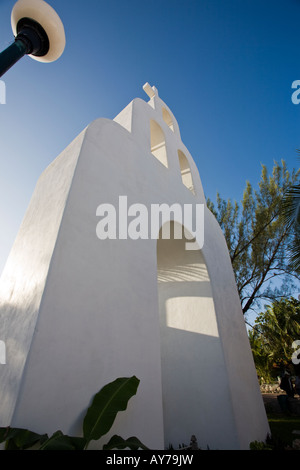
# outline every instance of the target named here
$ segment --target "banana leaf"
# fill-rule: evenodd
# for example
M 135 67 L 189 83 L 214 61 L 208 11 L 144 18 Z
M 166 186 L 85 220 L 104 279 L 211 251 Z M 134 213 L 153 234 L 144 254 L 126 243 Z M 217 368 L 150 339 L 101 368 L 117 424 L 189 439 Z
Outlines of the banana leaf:
M 114 435 L 107 444 L 103 446 L 103 450 L 122 449 L 128 448 L 132 450 L 137 450 L 140 448 L 144 450 L 148 450 L 148 448 L 137 438 L 133 436 L 125 440 L 121 437 L 117 435 Z
M 134 376 L 129 378 L 125 377 L 119 378 L 103 387 L 94 397 L 91 405 L 88 409 L 83 424 L 83 434 L 86 441 L 86 447 L 91 440 L 98 440 L 109 431 L 115 419 L 118 412 L 126 409 L 129 399 L 136 394 L 138 386 L 140 381 Z
M 0 443 L 5 442 L 5 450 L 23 450 L 28 449 L 36 444 L 45 442 L 48 438 L 47 434 L 42 435 L 28 430 L 27 429 L 6 427 L 0 427 Z
M 56 431 L 50 438 L 41 445 L 40 450 L 83 450 L 86 442 L 85 439 L 82 438 L 65 435 L 60 431 Z

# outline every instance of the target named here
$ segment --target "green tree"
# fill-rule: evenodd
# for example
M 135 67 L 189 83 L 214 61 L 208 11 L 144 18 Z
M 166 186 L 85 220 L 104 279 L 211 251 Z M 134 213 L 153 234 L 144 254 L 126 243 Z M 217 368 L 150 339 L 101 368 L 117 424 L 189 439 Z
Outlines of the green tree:
M 286 224 L 290 227 L 294 234 L 292 242 L 290 246 L 289 253 L 289 260 L 291 268 L 295 270 L 300 275 L 300 185 L 299 183 L 292 186 L 286 192 L 283 198 L 282 211 Z
M 247 182 L 241 203 L 223 200 L 218 193 L 216 207 L 209 198 L 207 202 L 208 207 L 216 217 L 223 231 L 227 243 L 241 301 L 243 313 L 260 305 L 262 301 L 271 301 L 283 296 L 290 297 L 295 287 L 295 282 L 299 280 L 299 276 L 288 262 L 287 255 L 293 234 L 290 224 L 286 224 L 281 210 L 282 200 L 288 189 L 295 185 L 300 174 L 294 170 L 290 173 L 283 160 L 281 163 L 274 162 L 272 174 L 268 174 L 267 166 L 262 165 L 261 178 L 257 189 L 253 189 L 251 183 Z
M 269 383 L 273 381 L 272 370 L 273 372 L 273 358 L 269 348 L 268 349 L 268 344 L 265 338 L 257 328 L 253 328 L 248 331 L 249 342 L 252 352 L 255 365 L 257 373 L 260 379 L 264 382 Z
M 272 366 L 285 367 L 292 363 L 292 358 L 293 350 L 292 345 L 295 340 L 300 339 L 300 302 L 292 297 L 289 299 L 283 298 L 279 300 L 275 300 L 272 304 L 266 306 L 264 311 L 258 314 L 256 318 L 253 331 L 249 333 L 249 338 L 252 349 L 254 360 L 258 370 L 264 367 L 271 370 Z

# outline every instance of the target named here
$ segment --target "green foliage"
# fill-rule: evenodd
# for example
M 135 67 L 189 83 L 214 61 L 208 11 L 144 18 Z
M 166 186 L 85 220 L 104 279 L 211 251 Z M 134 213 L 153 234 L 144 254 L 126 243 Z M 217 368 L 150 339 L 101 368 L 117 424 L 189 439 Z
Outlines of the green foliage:
M 50 437 L 46 434 L 37 434 L 26 429 L 6 427 L 8 428 L 0 428 L 0 443 L 5 442 L 5 450 L 24 450 L 28 449 L 47 450 L 83 450 L 86 443 L 85 439 L 64 435 L 61 431 L 57 431 Z
M 295 439 L 297 439 L 297 434 L 294 434 L 294 430 L 300 430 L 300 416 L 291 415 L 284 413 L 273 413 L 268 415 L 268 420 L 270 428 L 272 438 L 267 440 L 273 446 L 275 450 L 284 450 L 292 446 Z
M 250 450 L 255 450 L 253 451 L 261 450 L 282 451 L 289 449 L 288 448 L 288 443 L 284 440 L 283 440 L 277 435 L 272 433 L 270 434 L 272 435 L 268 434 L 265 441 L 254 441 L 250 443 Z
M 254 441 L 250 443 L 250 450 L 265 450 L 282 451 L 299 450 L 299 440 L 293 430 L 299 429 L 300 425 L 300 418 L 297 416 L 291 416 L 285 413 L 268 413 L 268 421 L 270 428 L 270 434 L 267 435 L 265 441 Z
M 257 372 L 259 376 L 263 378 L 265 382 L 271 382 L 274 377 L 274 372 L 278 373 L 278 368 L 282 369 L 291 364 L 293 350 L 292 345 L 295 340 L 300 338 L 300 302 L 293 298 L 287 299 L 283 298 L 273 302 L 265 307 L 265 310 L 257 315 L 253 329 L 249 330 L 248 335 Z
M 206 205 L 215 216 L 221 227 L 226 240 L 237 284 L 243 311 L 245 313 L 263 300 L 273 300 L 283 295 L 291 295 L 293 287 L 293 280 L 296 274 L 287 260 L 287 255 L 293 235 L 291 226 L 287 224 L 281 210 L 283 197 L 292 186 L 296 184 L 300 172 L 293 171 L 290 175 L 283 160 L 281 164 L 275 163 L 271 175 L 269 175 L 266 166 L 262 166 L 261 178 L 257 190 L 254 190 L 251 184 L 247 182 L 241 203 L 223 200 L 218 193 L 216 208 L 209 198 Z M 281 281 L 281 285 L 273 286 L 275 278 Z
M 42 442 L 39 450 L 83 450 L 86 444 L 85 439 L 81 438 L 64 435 L 61 431 L 56 431 L 51 437 Z
M 48 438 L 47 434 L 42 435 L 35 433 L 25 429 L 17 428 L 12 428 L 9 427 L 5 428 L 0 428 L 0 443 L 6 442 L 6 450 L 24 450 L 29 448 L 39 443 L 44 443 Z
M 103 446 L 103 450 L 122 449 L 129 448 L 132 450 L 137 450 L 140 448 L 147 451 L 147 447 L 143 444 L 135 437 L 134 436 L 127 439 L 128 440 L 123 440 L 123 438 L 117 435 L 114 435 L 107 444 Z
M 273 363 L 282 367 L 290 364 L 293 352 L 292 345 L 293 341 L 300 338 L 300 302 L 293 298 L 287 299 L 283 298 L 275 301 L 270 305 L 266 305 L 264 312 L 259 313 L 255 321 L 255 326 L 258 328 L 265 353 L 268 354 Z
M 87 448 L 91 440 L 98 440 L 108 432 L 111 428 L 118 412 L 126 409 L 129 399 L 136 394 L 139 383 L 139 379 L 134 376 L 129 378 L 125 377 L 119 378 L 103 387 L 94 397 L 91 405 L 88 409 L 83 422 L 83 437 L 78 437 L 68 436 L 57 430 L 50 438 L 47 434 L 41 435 L 25 429 L 8 427 L 4 428 L 0 428 L 0 443 L 5 442 L 5 450 L 22 450 L 34 448 L 40 450 L 83 450 Z M 138 448 L 147 449 L 135 436 L 125 440 L 119 436 L 115 435 L 110 440 L 102 449 L 123 449 L 128 448 L 134 450 Z
M 283 216 L 288 227 L 290 227 L 294 234 L 294 237 L 290 246 L 289 253 L 289 260 L 291 268 L 300 274 L 300 185 L 299 183 L 292 186 L 286 192 L 283 198 L 282 211 Z M 300 153 L 299 149 L 298 152 Z
M 257 373 L 261 381 L 267 383 L 271 383 L 274 381 L 273 372 L 273 360 L 272 356 L 269 351 L 264 338 L 259 331 L 255 328 L 248 331 L 248 335 L 250 344 Z
M 250 443 L 250 450 L 272 450 L 272 447 L 266 443 L 264 442 L 258 441 L 254 441 Z
M 118 412 L 126 409 L 128 401 L 132 396 L 136 394 L 139 383 L 139 381 L 135 376 L 130 378 L 119 378 L 103 387 L 94 397 L 92 404 L 89 408 L 84 419 L 83 426 L 83 432 L 87 445 L 92 440 L 98 440 L 109 431 L 115 419 Z

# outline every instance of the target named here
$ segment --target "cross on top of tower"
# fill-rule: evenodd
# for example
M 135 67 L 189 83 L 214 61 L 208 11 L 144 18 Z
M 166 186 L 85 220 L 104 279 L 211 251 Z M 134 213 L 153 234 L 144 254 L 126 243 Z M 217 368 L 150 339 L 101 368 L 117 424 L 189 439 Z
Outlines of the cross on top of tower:
M 158 96 L 158 91 L 156 87 L 151 87 L 149 83 L 147 82 L 143 85 L 143 89 L 149 97 L 151 100 L 154 96 Z

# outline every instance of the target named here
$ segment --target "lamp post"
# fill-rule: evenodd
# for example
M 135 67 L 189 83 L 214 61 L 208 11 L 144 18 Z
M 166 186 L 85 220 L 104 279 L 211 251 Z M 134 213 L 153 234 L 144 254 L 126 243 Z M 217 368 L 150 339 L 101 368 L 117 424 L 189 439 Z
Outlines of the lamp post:
M 19 0 L 12 9 L 11 18 L 11 24 L 15 40 L 7 49 L 0 53 L 0 77 L 4 75 L 9 69 L 25 55 L 28 55 L 34 59 L 43 62 L 52 62 L 58 59 L 64 51 L 65 45 L 65 36 L 64 27 L 59 17 L 53 8 L 48 4 L 42 0 Z

